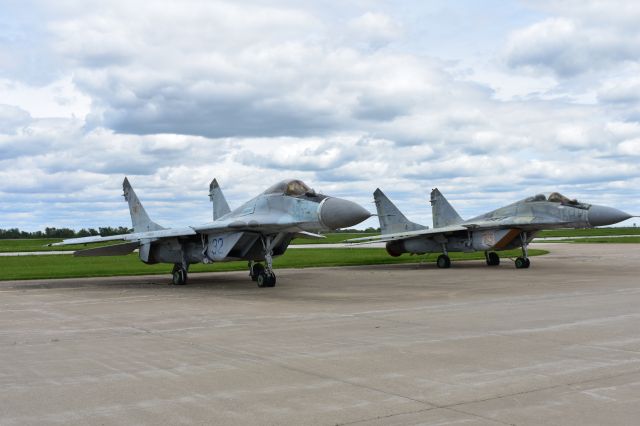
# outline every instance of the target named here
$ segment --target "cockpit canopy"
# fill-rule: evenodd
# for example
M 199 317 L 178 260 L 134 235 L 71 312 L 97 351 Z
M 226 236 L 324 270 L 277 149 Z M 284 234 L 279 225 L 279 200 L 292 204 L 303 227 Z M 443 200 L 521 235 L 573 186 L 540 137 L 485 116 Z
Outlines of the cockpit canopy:
M 291 196 L 295 197 L 304 195 L 308 194 L 311 195 L 315 195 L 315 191 L 308 186 L 300 180 L 290 179 L 288 180 L 284 180 L 275 184 L 264 191 L 264 194 L 279 194 Z
M 549 194 L 538 194 L 534 196 L 526 198 L 523 202 L 537 202 L 544 201 L 551 202 L 574 207 L 579 208 L 587 209 L 591 206 L 588 204 L 582 203 L 575 199 L 571 199 L 557 192 L 553 192 Z

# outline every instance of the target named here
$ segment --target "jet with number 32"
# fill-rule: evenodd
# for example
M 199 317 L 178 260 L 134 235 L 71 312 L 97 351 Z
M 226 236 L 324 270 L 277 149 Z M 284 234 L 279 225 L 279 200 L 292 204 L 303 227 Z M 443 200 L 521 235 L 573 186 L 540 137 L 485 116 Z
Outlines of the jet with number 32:
M 325 238 L 317 232 L 353 226 L 372 216 L 368 211 L 354 202 L 317 193 L 303 182 L 295 179 L 280 181 L 232 212 L 215 178 L 210 185 L 210 198 L 213 204 L 213 222 L 181 228 L 164 228 L 150 219 L 126 177 L 123 183 L 124 198 L 128 202 L 134 233 L 105 237 L 99 236 L 69 239 L 51 245 L 65 245 L 120 240 L 125 243 L 105 247 L 91 248 L 75 252 L 75 256 L 111 256 L 129 254 L 138 248 L 140 261 L 148 264 L 163 263 L 174 264 L 172 273 L 173 283 L 179 285 L 186 284 L 189 265 L 196 263 L 207 263 L 242 260 L 248 260 L 250 276 L 261 287 L 275 287 L 276 279 L 272 264 L 274 256 L 283 255 L 293 238 Z

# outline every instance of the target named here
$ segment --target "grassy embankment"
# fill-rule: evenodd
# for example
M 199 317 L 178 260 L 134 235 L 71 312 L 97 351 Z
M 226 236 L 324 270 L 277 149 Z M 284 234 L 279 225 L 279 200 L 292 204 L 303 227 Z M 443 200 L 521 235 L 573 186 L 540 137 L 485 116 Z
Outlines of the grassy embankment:
M 146 265 L 139 261 L 137 253 L 126 256 L 108 257 L 74 257 L 70 255 L 22 256 L 16 257 L 0 257 L 0 280 L 105 276 L 160 274 L 170 274 L 171 264 Z M 384 249 L 344 248 L 346 249 L 290 249 L 282 256 L 274 259 L 274 268 L 302 268 L 309 267 L 407 263 L 418 263 L 425 260 L 434 262 L 437 256 L 412 256 L 406 255 L 396 258 L 390 257 Z M 196 264 L 191 266 L 190 272 L 206 272 L 247 270 L 247 261 L 240 261 L 208 265 Z M 452 261 L 461 260 L 484 259 L 484 253 L 450 253 Z M 502 258 L 519 256 L 520 250 L 500 253 Z M 530 250 L 530 255 L 534 256 L 549 253 L 543 250 Z

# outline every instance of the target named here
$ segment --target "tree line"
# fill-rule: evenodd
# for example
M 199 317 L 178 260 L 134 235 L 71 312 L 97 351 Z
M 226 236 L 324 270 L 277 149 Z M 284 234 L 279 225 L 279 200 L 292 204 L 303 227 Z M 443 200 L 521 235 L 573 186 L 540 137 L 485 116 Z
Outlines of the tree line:
M 32 232 L 22 231 L 18 228 L 0 229 L 0 239 L 8 239 L 51 238 L 72 238 L 92 236 L 106 236 L 124 234 L 133 232 L 133 230 L 129 228 L 120 226 L 121 227 L 100 227 L 96 230 L 95 228 L 81 229 L 77 231 L 69 228 L 63 228 L 47 227 L 42 231 L 36 231 Z

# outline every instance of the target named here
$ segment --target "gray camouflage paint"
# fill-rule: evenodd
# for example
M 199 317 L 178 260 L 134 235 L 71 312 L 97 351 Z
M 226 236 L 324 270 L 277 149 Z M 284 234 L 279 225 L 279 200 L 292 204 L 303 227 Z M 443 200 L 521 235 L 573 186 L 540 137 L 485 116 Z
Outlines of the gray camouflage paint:
M 358 204 L 347 200 L 318 194 L 299 180 L 286 180 L 278 183 L 234 210 L 230 209 L 216 180 L 211 181 L 209 194 L 213 209 L 213 222 L 182 228 L 165 228 L 152 221 L 149 217 L 126 177 L 123 183 L 123 194 L 129 206 L 134 233 L 108 237 L 90 237 L 69 239 L 54 245 L 63 245 L 115 240 L 123 240 L 127 243 L 114 246 L 97 248 L 76 252 L 76 256 L 104 256 L 128 254 L 138 247 L 140 259 L 147 264 L 172 263 L 186 271 L 190 264 L 239 260 L 262 261 L 284 253 L 292 239 L 297 237 L 312 238 L 323 238 L 313 233 L 354 226 L 372 215 Z
M 399 256 L 404 253 L 412 254 L 509 250 L 528 245 L 540 230 L 559 228 L 581 228 L 613 224 L 628 219 L 631 215 L 610 207 L 586 204 L 571 200 L 557 193 L 553 193 L 548 197 L 540 194 L 497 209 L 468 220 L 463 220 L 436 187 L 431 194 L 432 211 L 434 227 L 430 229 L 420 229 L 421 225 L 410 222 L 378 188 L 373 194 L 381 227 L 381 235 L 376 237 L 355 239 L 351 242 L 376 241 L 385 242 L 388 253 L 393 256 Z

